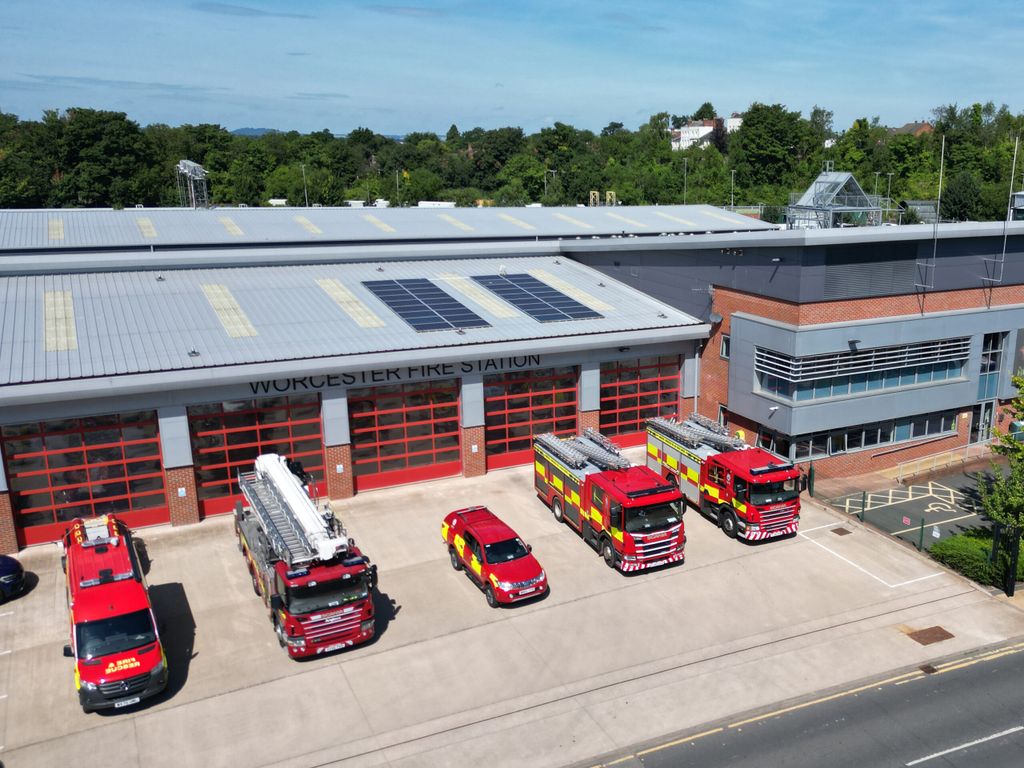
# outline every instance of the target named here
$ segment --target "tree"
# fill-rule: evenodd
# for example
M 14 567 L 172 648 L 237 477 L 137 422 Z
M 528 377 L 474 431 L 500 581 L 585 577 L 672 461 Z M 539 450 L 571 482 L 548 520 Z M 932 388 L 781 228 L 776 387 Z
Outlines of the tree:
M 746 112 L 742 125 L 730 139 L 730 162 L 747 186 L 786 185 L 793 181 L 793 173 L 807 150 L 809 133 L 798 112 L 789 112 L 782 104 L 768 105 L 754 103 Z
M 941 218 L 956 221 L 978 220 L 981 206 L 982 189 L 972 174 L 966 171 L 961 171 L 952 178 L 943 193 L 942 200 Z
M 716 110 L 710 102 L 704 102 L 692 116 L 693 121 L 698 121 L 714 119 L 717 115 Z

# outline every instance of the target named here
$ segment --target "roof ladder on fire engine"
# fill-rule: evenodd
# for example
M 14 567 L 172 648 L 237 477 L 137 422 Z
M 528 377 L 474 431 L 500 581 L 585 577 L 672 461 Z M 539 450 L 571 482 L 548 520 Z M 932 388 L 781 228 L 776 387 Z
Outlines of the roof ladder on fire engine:
M 535 441 L 575 469 L 579 469 L 585 466 L 587 462 L 587 456 L 575 449 L 570 441 L 563 440 L 550 433 L 535 435 Z
M 604 470 L 619 469 L 626 469 L 631 466 L 631 462 L 619 454 L 617 446 L 604 436 L 592 429 L 587 429 L 584 434 L 567 441 L 571 447 L 586 456 L 589 461 Z
M 688 421 L 683 424 L 661 417 L 653 417 L 648 420 L 650 424 L 660 431 L 672 437 L 693 447 L 703 445 L 709 445 L 721 451 L 735 450 L 745 447 L 746 443 L 738 438 L 733 438 L 705 428 L 698 424 Z
M 333 515 L 321 513 L 310 498 L 299 480 L 288 468 L 284 458 L 275 454 L 265 454 L 258 457 L 255 464 L 256 472 L 239 474 L 240 486 L 278 555 L 290 565 L 309 562 L 315 559 L 328 560 L 348 548 L 347 535 L 342 527 L 335 528 L 331 521 Z

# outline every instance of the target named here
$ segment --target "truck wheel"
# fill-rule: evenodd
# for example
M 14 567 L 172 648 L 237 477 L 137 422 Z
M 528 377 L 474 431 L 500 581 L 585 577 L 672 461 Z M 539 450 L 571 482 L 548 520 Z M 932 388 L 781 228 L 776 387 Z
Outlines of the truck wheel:
M 679 477 L 673 473 L 668 473 L 667 479 L 669 483 L 677 488 L 679 487 Z
M 736 538 L 738 533 L 738 528 L 736 518 L 733 512 L 722 506 L 719 510 L 719 524 L 726 536 L 730 538 Z
M 555 497 L 552 502 L 551 509 L 554 519 L 559 523 L 564 523 L 564 514 L 561 499 Z
M 485 589 L 485 597 L 488 605 L 493 608 L 497 608 L 499 604 L 497 600 L 496 596 L 493 590 L 489 585 Z
M 250 569 L 250 574 L 253 588 L 254 592 L 257 596 L 261 596 L 262 593 L 259 581 L 255 573 Z
M 285 638 L 284 631 L 282 627 L 279 622 L 275 620 L 275 631 L 277 635 L 278 641 L 281 648 L 285 648 L 287 646 L 287 642 Z
M 605 538 L 602 542 L 601 547 L 601 555 L 607 566 L 614 569 L 616 565 L 616 554 L 609 539 Z
M 451 565 L 454 570 L 458 571 L 462 570 L 462 564 L 454 548 L 449 548 L 449 553 Z

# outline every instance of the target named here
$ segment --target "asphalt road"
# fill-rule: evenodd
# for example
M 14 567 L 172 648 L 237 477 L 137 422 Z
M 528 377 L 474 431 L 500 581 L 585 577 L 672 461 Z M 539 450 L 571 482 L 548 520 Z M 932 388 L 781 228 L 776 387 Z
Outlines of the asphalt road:
M 1024 690 L 1019 683 L 1024 677 L 1024 643 L 941 664 L 931 675 L 917 671 L 771 712 L 708 726 L 690 734 L 633 750 L 629 754 L 609 757 L 598 765 L 622 768 L 675 768 L 686 766 L 744 768 L 784 767 L 789 768 L 878 768 L 916 766 L 923 768 L 1018 768 L 1024 764 Z

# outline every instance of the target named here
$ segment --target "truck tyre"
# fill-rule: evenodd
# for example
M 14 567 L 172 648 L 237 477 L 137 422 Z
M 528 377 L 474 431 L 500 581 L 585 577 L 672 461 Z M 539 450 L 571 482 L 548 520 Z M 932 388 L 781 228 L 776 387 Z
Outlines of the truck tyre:
M 449 548 L 449 555 L 451 564 L 453 569 L 457 571 L 462 570 L 462 564 L 454 548 Z
M 497 600 L 496 596 L 492 588 L 488 585 L 485 589 L 485 597 L 488 605 L 493 608 L 497 608 L 499 604 Z
M 250 567 L 250 574 L 253 588 L 254 592 L 257 596 L 261 596 L 261 590 L 259 581 L 255 573 L 254 573 Z
M 678 475 L 674 473 L 669 473 L 667 477 L 667 481 L 672 485 L 678 489 L 680 484 Z
M 559 523 L 564 523 L 564 516 L 562 504 L 562 500 L 556 496 L 552 502 L 551 509 L 554 519 Z
M 601 547 L 600 549 L 602 558 L 607 566 L 614 569 L 616 566 L 616 554 L 609 538 L 603 538 L 601 542 Z
M 738 531 L 738 527 L 736 517 L 732 511 L 723 506 L 719 510 L 718 514 L 719 520 L 719 524 L 726 536 L 733 539 L 737 537 Z
M 274 623 L 278 641 L 281 648 L 285 648 L 287 646 L 287 642 L 285 638 L 284 631 L 282 627 L 279 622 L 275 619 Z

